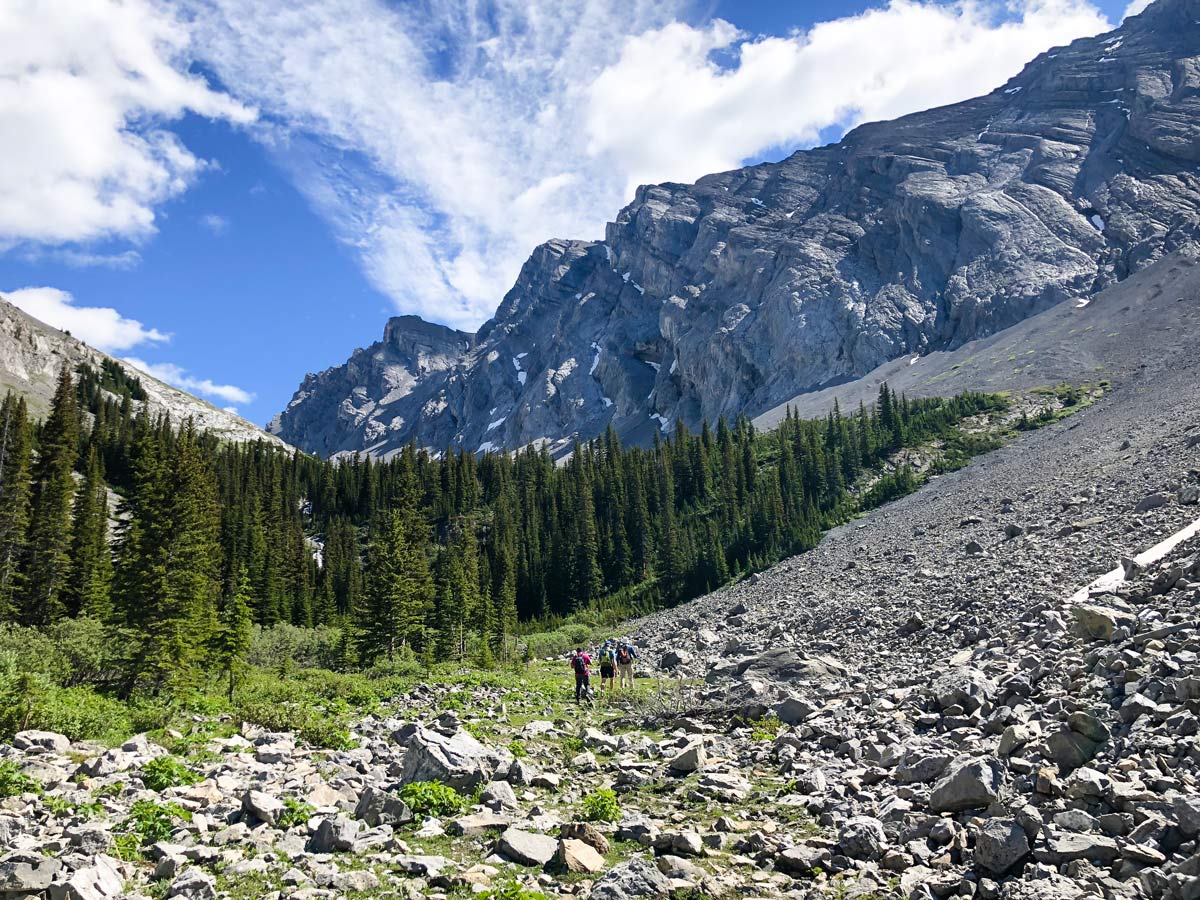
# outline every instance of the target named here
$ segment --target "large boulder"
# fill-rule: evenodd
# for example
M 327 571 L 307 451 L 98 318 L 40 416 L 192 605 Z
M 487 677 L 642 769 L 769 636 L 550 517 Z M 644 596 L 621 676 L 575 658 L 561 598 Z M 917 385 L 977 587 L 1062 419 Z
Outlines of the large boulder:
M 1003 777 L 1002 765 L 996 758 L 962 758 L 951 765 L 943 776 L 935 785 L 930 796 L 930 807 L 936 813 L 961 811 L 988 806 L 999 798 Z
M 418 782 L 437 781 L 448 785 L 461 792 L 473 791 L 478 785 L 491 780 L 505 762 L 497 753 L 489 749 L 465 731 L 461 730 L 449 735 L 419 727 L 409 740 L 400 776 L 400 783 L 405 784 Z
M 838 844 L 844 855 L 852 859 L 865 860 L 875 860 L 881 855 L 886 841 L 886 836 L 882 822 L 875 818 L 866 816 L 859 816 L 848 820 L 842 827 L 838 835 Z
M 603 871 L 606 865 L 605 859 L 595 848 L 581 840 L 573 839 L 561 839 L 559 843 L 557 855 L 557 866 L 560 871 L 568 873 L 580 873 L 595 874 Z
M 702 742 L 697 741 L 690 744 L 668 762 L 669 769 L 676 774 L 686 774 L 694 772 L 703 767 L 707 761 L 707 755 Z
M 70 750 L 71 742 L 66 736 L 54 732 L 35 730 L 25 730 L 15 734 L 11 745 L 17 749 L 28 751 L 44 751 L 62 754 Z
M 664 900 L 670 895 L 671 883 L 660 871 L 657 867 L 642 857 L 636 857 L 618 865 L 595 882 L 590 895 L 590 900 L 635 900 L 635 898 L 648 898 L 648 900 Z
M 735 675 L 745 678 L 751 677 L 771 682 L 784 682 L 821 679 L 833 677 L 844 677 L 849 673 L 844 665 L 829 657 L 807 654 L 792 647 L 780 646 L 740 661 L 734 670 Z
M 412 822 L 414 817 L 408 806 L 399 798 L 385 791 L 372 787 L 367 787 L 361 795 L 354 811 L 355 818 L 363 820 L 371 827 L 376 827 L 382 824 L 394 826 Z
M 0 857 L 0 893 L 29 894 L 47 890 L 55 876 L 62 869 L 62 863 L 58 860 L 30 850 L 14 850 Z
M 271 826 L 275 826 L 284 809 L 284 805 L 281 800 L 273 796 L 257 790 L 250 790 L 242 797 L 242 806 L 243 812 L 254 818 Z
M 124 893 L 125 878 L 119 869 L 116 861 L 105 855 L 97 855 L 91 864 L 75 870 L 65 882 L 52 884 L 49 892 L 50 900 L 103 900 L 119 897 Z
M 522 865 L 541 868 L 551 862 L 558 855 L 559 843 L 557 838 L 509 827 L 501 836 L 496 848 L 499 853 L 510 860 Z
M 939 708 L 944 710 L 953 706 L 959 707 L 968 713 L 974 712 L 994 696 L 996 689 L 995 684 L 980 671 L 972 668 L 956 668 L 945 672 L 934 681 L 931 689 L 933 697 Z
M 987 821 L 977 836 L 974 860 L 977 867 L 993 876 L 1003 876 L 1029 854 L 1030 846 L 1025 831 L 1015 820 L 998 818 Z

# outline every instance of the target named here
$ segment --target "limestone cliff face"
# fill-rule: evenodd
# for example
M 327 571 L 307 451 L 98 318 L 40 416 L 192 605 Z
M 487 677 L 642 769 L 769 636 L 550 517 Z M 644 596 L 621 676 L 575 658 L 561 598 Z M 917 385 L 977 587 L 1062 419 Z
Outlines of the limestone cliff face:
M 493 317 L 474 337 L 409 318 L 391 320 L 383 342 L 355 353 L 347 364 L 307 378 L 272 430 L 297 446 L 325 454 L 358 450 L 384 456 L 412 439 L 426 447 L 513 448 L 544 442 L 558 449 L 614 426 L 627 440 L 646 441 L 675 422 L 759 412 L 805 390 L 858 376 L 899 355 L 953 347 L 1006 327 L 1064 300 L 1087 296 L 1198 237 L 1200 222 L 1200 0 L 1161 0 L 1116 31 L 1044 53 L 1015 78 L 984 97 L 856 129 L 835 145 L 797 153 L 786 160 L 704 177 L 694 185 L 643 186 L 599 242 L 550 241 L 535 250 Z

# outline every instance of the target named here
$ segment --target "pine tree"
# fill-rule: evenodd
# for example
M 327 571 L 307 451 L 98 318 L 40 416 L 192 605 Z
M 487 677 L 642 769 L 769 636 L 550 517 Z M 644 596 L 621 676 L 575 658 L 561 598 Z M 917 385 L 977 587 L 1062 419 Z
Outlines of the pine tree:
M 122 535 L 119 557 L 119 597 L 127 641 L 126 694 L 141 686 L 154 692 L 193 684 L 197 676 L 196 666 L 212 631 L 221 584 L 218 506 L 215 484 L 189 421 L 168 453 L 163 435 L 149 431 L 139 442 L 135 486 L 127 507 L 129 517 Z
M 246 570 L 244 566 L 237 575 L 237 588 L 223 601 L 218 620 L 218 625 L 211 642 L 212 656 L 218 668 L 228 676 L 228 700 L 233 703 L 237 676 L 245 664 L 244 659 L 250 647 L 252 635 L 250 579 Z
M 400 649 L 423 641 L 426 609 L 432 598 L 432 587 L 422 546 L 407 532 L 405 511 L 393 509 L 377 514 L 368 556 L 366 591 L 355 621 L 359 654 L 365 664 L 370 664 L 385 655 L 389 661 L 395 659 Z
M 11 620 L 16 614 L 15 598 L 19 595 L 23 584 L 19 565 L 25 553 L 31 490 L 31 437 L 25 401 L 9 392 L 0 408 L 0 621 Z
M 20 599 L 22 621 L 29 625 L 45 625 L 57 621 L 66 613 L 63 595 L 70 569 L 71 515 L 75 486 L 72 473 L 78 452 L 79 418 L 75 388 L 70 369 L 64 365 L 61 371 L 49 415 L 41 431 L 37 459 L 33 472 L 34 480 L 28 541 L 22 565 L 24 582 Z
M 99 457 L 94 446 L 89 451 L 84 481 L 75 498 L 71 566 L 66 593 L 67 605 L 73 615 L 84 615 L 103 620 L 111 618 L 110 592 L 113 574 L 112 557 L 108 539 L 108 494 Z

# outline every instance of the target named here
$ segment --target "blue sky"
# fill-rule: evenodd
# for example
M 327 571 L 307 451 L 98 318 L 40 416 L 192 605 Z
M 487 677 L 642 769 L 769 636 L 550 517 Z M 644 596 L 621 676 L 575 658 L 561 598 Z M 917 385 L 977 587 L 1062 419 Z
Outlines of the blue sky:
M 593 238 L 642 181 L 691 180 L 706 172 L 769 158 L 837 136 L 846 126 L 988 91 L 1040 50 L 1120 21 L 1125 4 L 1082 0 L 1021 0 L 1008 4 L 810 2 L 598 0 L 490 0 L 474 18 L 453 0 L 190 0 L 164 5 L 151 0 L 79 2 L 79 16 L 51 16 L 37 0 L 14 0 L 17 14 L 0 27 L 0 121 L 0 291 L 35 313 L 261 424 L 284 407 L 305 373 L 343 362 L 352 350 L 380 338 L 385 317 L 407 311 L 470 329 L 487 318 L 535 242 L 555 236 Z

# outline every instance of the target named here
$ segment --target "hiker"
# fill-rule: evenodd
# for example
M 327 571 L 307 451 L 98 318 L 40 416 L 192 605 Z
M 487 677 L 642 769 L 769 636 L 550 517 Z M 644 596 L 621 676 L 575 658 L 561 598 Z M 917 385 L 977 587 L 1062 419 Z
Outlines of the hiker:
M 589 685 L 590 667 L 592 661 L 591 657 L 580 648 L 576 648 L 570 659 L 570 665 L 575 674 L 575 699 L 577 703 L 585 699 L 590 699 L 590 689 Z
M 615 689 L 616 660 L 616 650 L 614 642 L 610 640 L 606 640 L 600 651 L 601 692 L 607 689 L 610 693 Z
M 631 690 L 634 686 L 633 662 L 638 658 L 636 650 L 629 642 L 622 642 L 618 648 L 616 654 L 617 671 L 619 678 L 619 687 L 624 688 L 628 678 L 628 685 Z

